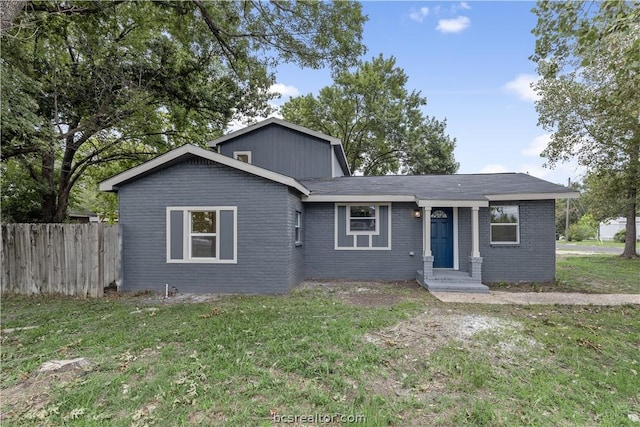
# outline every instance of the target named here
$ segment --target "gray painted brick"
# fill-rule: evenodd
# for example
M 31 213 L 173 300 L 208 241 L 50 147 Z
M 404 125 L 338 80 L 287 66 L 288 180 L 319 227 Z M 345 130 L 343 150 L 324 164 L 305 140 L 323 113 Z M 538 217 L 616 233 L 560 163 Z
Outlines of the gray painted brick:
M 298 276 L 288 271 L 292 255 L 293 239 L 282 238 L 292 234 L 290 219 L 291 194 L 286 186 L 208 161 L 189 160 L 128 183 L 119 189 L 120 207 L 119 219 L 123 232 L 123 290 L 128 291 L 146 289 L 164 292 L 165 282 L 183 292 L 248 293 L 285 293 Z M 166 206 L 237 206 L 238 242 L 237 264 L 166 263 Z

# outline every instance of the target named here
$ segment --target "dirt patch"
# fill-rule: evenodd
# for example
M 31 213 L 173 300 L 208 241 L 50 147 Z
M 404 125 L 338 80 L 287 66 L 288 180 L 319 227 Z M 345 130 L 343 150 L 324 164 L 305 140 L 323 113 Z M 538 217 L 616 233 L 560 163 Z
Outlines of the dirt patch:
M 428 293 L 415 281 L 372 282 L 356 281 L 333 281 L 329 282 L 305 281 L 296 289 L 300 290 L 311 289 L 318 289 L 351 305 L 363 307 L 389 307 L 405 301 L 418 301 L 429 298 Z
M 46 362 L 43 367 L 31 375 L 26 377 L 16 384 L 2 391 L 2 411 L 0 415 L 0 425 L 16 417 L 33 421 L 44 420 L 50 415 L 58 412 L 58 408 L 50 405 L 50 399 L 49 395 L 53 386 L 62 387 L 83 377 L 87 372 L 87 367 L 90 362 L 83 358 L 84 363 L 60 363 L 56 361 Z M 60 369 L 50 368 L 58 364 Z

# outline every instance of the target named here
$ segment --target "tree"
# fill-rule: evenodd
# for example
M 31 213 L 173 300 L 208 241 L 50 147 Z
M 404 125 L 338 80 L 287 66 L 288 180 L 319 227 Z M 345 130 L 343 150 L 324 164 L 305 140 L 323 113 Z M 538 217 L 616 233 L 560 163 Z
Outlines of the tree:
M 421 110 L 427 100 L 415 91 L 410 92 L 405 88 L 408 78 L 402 69 L 395 66 L 395 58 L 384 59 L 381 55 L 368 62 L 360 63 L 354 72 L 342 71 L 335 74 L 333 85 L 321 89 L 317 98 L 310 94 L 293 98 L 282 106 L 282 114 L 286 120 L 311 128 L 340 139 L 343 144 L 349 165 L 353 172 L 358 171 L 366 175 L 380 175 L 401 171 L 405 173 L 455 173 L 459 166 L 452 156 L 456 141 L 445 134 L 446 121 L 424 116 Z
M 640 10 L 638 2 L 571 2 L 539 2 L 534 10 L 539 20 L 533 32 L 537 36 L 535 54 L 530 58 L 536 62 L 541 79 L 534 85 L 541 98 L 536 103 L 540 125 L 552 133 L 551 141 L 542 154 L 552 168 L 557 162 L 574 157 L 586 168 L 593 181 L 597 177 L 601 195 L 608 194 L 599 202 L 619 206 L 618 200 L 622 201 L 622 208 L 627 219 L 627 239 L 622 257 L 637 258 L 635 239 L 635 219 L 638 203 L 638 187 L 640 183 L 640 68 Z
M 88 170 L 113 162 L 128 161 L 134 164 L 186 142 L 200 144 L 219 136 L 233 118 L 268 114 L 268 100 L 274 96 L 267 90 L 274 82 L 273 67 L 282 61 L 293 62 L 303 67 L 344 67 L 353 64 L 364 51 L 361 34 L 364 18 L 359 4 L 351 2 L 276 2 L 240 1 L 140 2 L 124 1 L 36 1 L 27 3 L 12 28 L 2 34 L 1 70 L 2 160 L 15 162 L 23 169 L 39 195 L 41 216 L 30 219 L 56 223 L 65 219 L 72 190 Z

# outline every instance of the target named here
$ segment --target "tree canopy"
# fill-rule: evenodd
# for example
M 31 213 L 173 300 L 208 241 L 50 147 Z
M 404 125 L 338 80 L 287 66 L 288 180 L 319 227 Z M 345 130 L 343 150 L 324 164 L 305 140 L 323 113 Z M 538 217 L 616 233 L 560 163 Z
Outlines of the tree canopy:
M 3 213 L 16 220 L 56 222 L 65 220 L 71 191 L 87 171 L 101 165 L 124 161 L 123 166 L 135 163 L 186 142 L 200 144 L 219 136 L 233 118 L 267 115 L 274 67 L 282 61 L 314 68 L 325 66 L 340 68 L 352 65 L 365 50 L 361 41 L 364 18 L 359 3 L 302 1 L 290 2 L 228 1 L 221 2 L 200 0 L 139 2 L 125 1 L 35 1 L 27 3 L 9 29 L 3 22 L 1 68 L 3 190 L 18 177 L 29 180 L 21 187 L 39 204 L 40 216 L 31 218 L 34 209 L 13 212 L 3 193 Z M 20 188 L 14 188 L 13 196 L 20 197 Z
M 532 31 L 537 37 L 535 52 L 531 59 L 536 62 L 541 79 L 534 86 L 541 98 L 535 103 L 540 125 L 552 133 L 551 141 L 542 154 L 550 165 L 573 158 L 588 169 L 587 185 L 598 190 L 590 192 L 596 203 L 617 208 L 607 211 L 610 216 L 622 215 L 627 217 L 627 237 L 623 257 L 636 257 L 635 226 L 640 178 L 640 11 L 639 2 L 612 1 L 608 2 L 545 2 L 538 2 L 534 12 L 538 17 L 537 27 Z
M 293 98 L 282 106 L 282 114 L 286 120 L 311 128 L 342 140 L 351 171 L 368 175 L 379 175 L 401 171 L 405 173 L 455 173 L 459 166 L 454 159 L 455 138 L 451 138 L 445 133 L 446 121 L 423 115 L 421 108 L 426 105 L 426 99 L 416 91 L 409 91 L 406 87 L 408 78 L 402 69 L 395 66 L 395 58 L 384 59 L 381 54 L 370 61 L 362 62 L 352 71 L 341 71 L 334 76 L 334 83 L 320 90 L 317 98 L 310 94 Z

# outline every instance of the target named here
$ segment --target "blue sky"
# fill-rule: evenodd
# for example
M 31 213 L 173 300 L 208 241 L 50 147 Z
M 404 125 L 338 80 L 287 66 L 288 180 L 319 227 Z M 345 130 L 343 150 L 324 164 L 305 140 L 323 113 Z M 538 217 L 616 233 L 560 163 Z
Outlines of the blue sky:
M 527 59 L 533 52 L 535 39 L 531 32 L 536 23 L 536 17 L 531 12 L 534 2 L 407 2 L 363 1 L 363 12 L 370 17 L 364 28 L 364 42 L 368 49 L 365 60 L 381 54 L 386 58 L 394 55 L 398 67 L 403 68 L 408 77 L 407 90 L 419 90 L 428 103 L 424 110 L 425 114 L 447 120 L 447 132 L 458 140 L 454 156 L 460 164 L 459 173 L 505 172 L 524 172 L 554 182 L 566 184 L 568 178 L 575 182 L 580 176 L 580 171 L 572 164 L 559 165 L 553 170 L 543 167 L 544 161 L 539 155 L 549 138 L 549 134 L 537 126 L 537 114 L 534 107 L 535 94 L 529 85 L 536 79 L 535 64 Z M 320 88 L 333 84 L 328 70 L 302 70 L 294 66 L 287 65 L 277 68 L 277 84 L 272 88 L 282 94 L 279 105 L 294 95 L 317 94 Z

